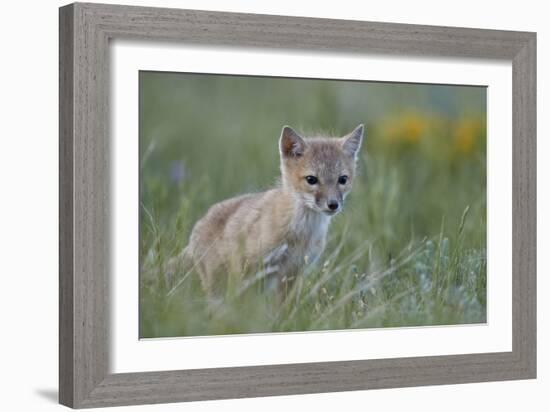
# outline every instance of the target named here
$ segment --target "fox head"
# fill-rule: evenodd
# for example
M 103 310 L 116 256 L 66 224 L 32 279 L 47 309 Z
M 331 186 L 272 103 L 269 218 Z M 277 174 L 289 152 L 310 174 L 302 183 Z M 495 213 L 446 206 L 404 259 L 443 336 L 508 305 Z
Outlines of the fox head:
M 363 125 L 361 124 L 349 134 L 341 138 L 303 138 L 289 126 L 283 127 L 279 143 L 283 186 L 294 194 L 295 198 L 311 210 L 331 216 L 342 210 L 345 198 L 351 189 L 356 170 L 356 163 L 363 136 Z

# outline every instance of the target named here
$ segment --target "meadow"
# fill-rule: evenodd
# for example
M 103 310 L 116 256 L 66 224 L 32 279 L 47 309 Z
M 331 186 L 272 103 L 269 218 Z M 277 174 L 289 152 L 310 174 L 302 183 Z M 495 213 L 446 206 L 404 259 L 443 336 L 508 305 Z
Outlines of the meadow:
M 486 321 L 486 89 L 479 87 L 267 78 L 148 72 L 140 72 L 140 334 L 141 338 L 338 329 L 482 323 Z M 167 262 L 184 248 L 193 225 L 214 203 L 239 194 L 264 190 L 275 184 L 279 175 L 278 140 L 282 126 L 288 124 L 306 136 L 320 132 L 337 136 L 349 133 L 358 123 L 365 123 L 366 133 L 358 164 L 359 173 L 342 213 L 332 219 L 326 251 L 316 266 L 301 274 L 284 305 L 278 304 L 274 293 L 266 292 L 260 282 L 229 286 L 214 314 L 209 308 L 196 273 L 191 272 L 169 284 L 163 276 Z

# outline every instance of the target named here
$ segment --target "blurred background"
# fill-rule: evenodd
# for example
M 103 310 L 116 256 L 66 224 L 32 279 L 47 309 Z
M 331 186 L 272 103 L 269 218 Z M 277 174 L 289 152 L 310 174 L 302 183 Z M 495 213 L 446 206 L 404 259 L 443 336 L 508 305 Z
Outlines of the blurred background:
M 178 336 L 257 332 L 472 323 L 486 322 L 486 89 L 482 87 L 255 77 L 154 72 L 140 72 L 140 333 L 141 337 Z M 228 294 L 218 315 L 210 316 L 196 275 L 188 276 L 175 286 L 166 284 L 162 275 L 165 263 L 185 246 L 192 226 L 214 203 L 239 194 L 264 190 L 275 184 L 279 174 L 278 140 L 282 126 L 288 124 L 306 136 L 318 134 L 343 136 L 360 123 L 366 124 L 366 135 L 359 162 L 359 174 L 342 214 L 332 220 L 327 249 L 318 270 L 304 275 L 292 303 L 279 308 L 261 288 L 253 288 L 243 295 Z

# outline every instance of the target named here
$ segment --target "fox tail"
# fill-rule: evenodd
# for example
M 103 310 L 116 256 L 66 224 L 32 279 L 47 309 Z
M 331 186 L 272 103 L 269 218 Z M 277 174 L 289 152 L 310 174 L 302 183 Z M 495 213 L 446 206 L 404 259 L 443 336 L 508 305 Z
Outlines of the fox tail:
M 164 272 L 162 275 L 164 281 L 165 289 L 168 295 L 172 294 L 183 282 L 191 272 L 193 268 L 193 261 L 188 245 L 177 255 L 168 260 L 167 264 L 165 265 Z

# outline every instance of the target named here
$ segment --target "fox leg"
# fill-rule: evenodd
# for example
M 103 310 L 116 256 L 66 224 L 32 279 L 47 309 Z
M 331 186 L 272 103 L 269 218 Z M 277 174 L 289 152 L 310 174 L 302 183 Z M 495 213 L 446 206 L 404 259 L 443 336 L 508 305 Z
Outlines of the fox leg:
M 215 293 L 215 278 L 214 274 L 207 265 L 203 263 L 198 263 L 197 269 L 201 281 L 201 285 L 204 292 L 208 297 L 212 297 Z
M 296 274 L 284 273 L 286 274 L 279 274 L 278 279 L 277 295 L 277 299 L 280 304 L 284 303 L 290 294 L 296 280 Z

